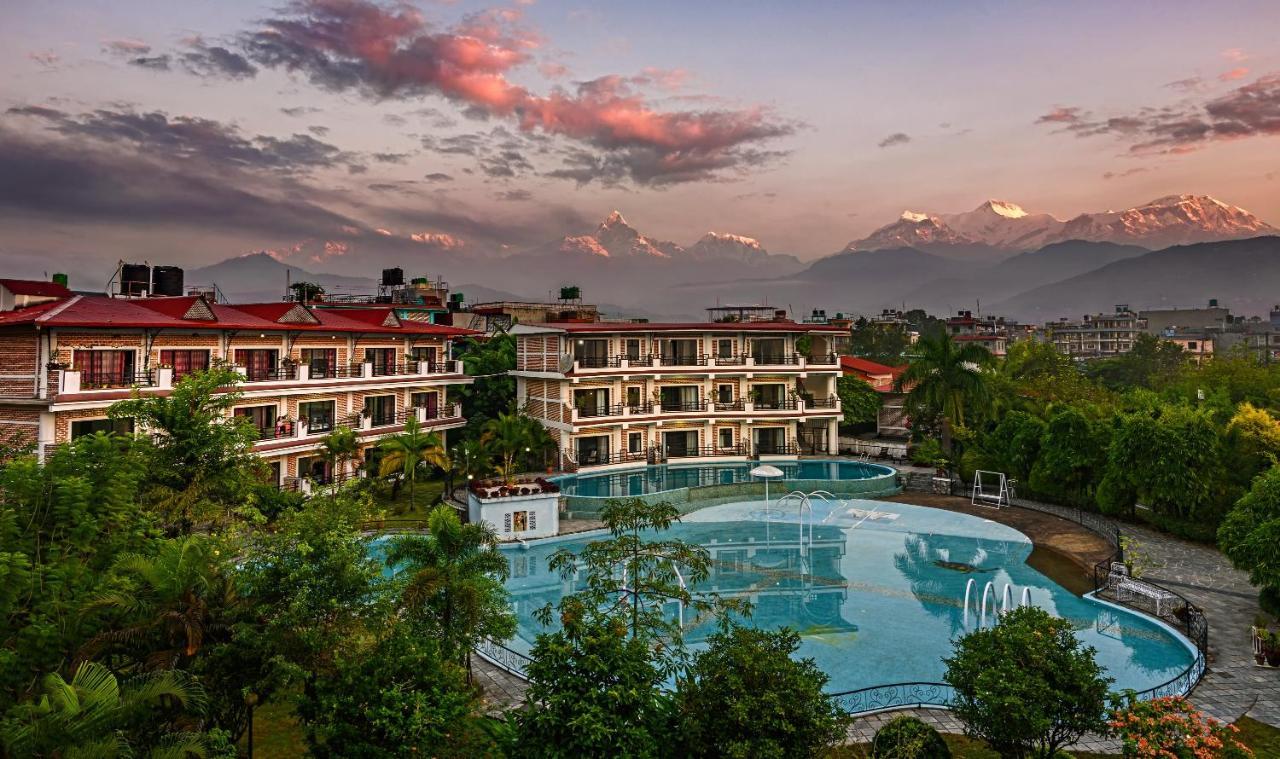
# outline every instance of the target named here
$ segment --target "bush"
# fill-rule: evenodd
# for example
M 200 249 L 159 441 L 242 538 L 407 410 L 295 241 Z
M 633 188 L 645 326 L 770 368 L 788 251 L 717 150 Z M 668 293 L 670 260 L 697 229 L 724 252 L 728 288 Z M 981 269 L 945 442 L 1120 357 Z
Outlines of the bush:
M 810 659 L 794 660 L 792 655 L 801 643 L 798 634 L 786 629 L 774 632 L 733 625 L 709 637 L 710 647 L 696 655 L 687 676 L 679 681 L 676 699 L 678 730 L 686 757 L 749 757 L 756 759 L 774 757 L 812 756 L 844 739 L 848 718 L 835 702 L 821 693 L 828 678 Z
M 1219 546 L 1235 567 L 1249 573 L 1250 582 L 1261 589 L 1263 606 L 1274 613 L 1280 599 L 1280 464 L 1270 468 L 1255 479 L 1248 493 L 1241 498 L 1227 515 L 1218 532 Z
M 927 438 L 911 448 L 910 455 L 913 464 L 920 466 L 944 466 L 947 462 L 940 442 L 933 438 Z
M 1114 710 L 1110 724 L 1123 743 L 1124 756 L 1136 759 L 1155 759 L 1165 757 L 1194 757 L 1208 759 L 1243 759 L 1254 756 L 1252 752 L 1235 738 L 1238 728 L 1205 717 L 1181 697 L 1166 697 L 1145 701 L 1135 701 Z
M 916 717 L 902 716 L 891 720 L 876 733 L 871 750 L 872 759 L 950 759 L 951 752 L 940 734 L 931 726 Z
M 1054 617 L 1038 607 L 1021 607 L 1002 616 L 995 627 L 966 634 L 957 643 L 954 656 L 945 660 L 948 667 L 944 680 L 956 690 L 954 710 L 970 735 L 983 739 L 1003 757 L 1050 757 L 1088 732 L 1106 732 L 1105 712 L 1110 682 L 1094 658 L 1094 649 L 1081 646 L 1068 620 Z

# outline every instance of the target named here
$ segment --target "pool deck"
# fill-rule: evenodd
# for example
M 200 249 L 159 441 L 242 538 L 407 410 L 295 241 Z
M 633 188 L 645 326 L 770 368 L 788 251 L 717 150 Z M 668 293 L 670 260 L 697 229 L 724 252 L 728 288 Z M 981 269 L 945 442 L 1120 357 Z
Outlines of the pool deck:
M 1257 668 L 1253 662 L 1249 629 L 1258 610 L 1255 592 L 1244 573 L 1234 569 L 1216 549 L 1186 541 L 1141 526 L 1125 524 L 1124 531 L 1152 561 L 1144 576 L 1186 596 L 1204 611 L 1210 627 L 1207 673 L 1190 698 L 1204 713 L 1230 723 L 1246 715 L 1270 725 L 1280 727 L 1280 670 Z M 971 505 L 966 498 L 911 492 L 882 499 L 974 515 L 1008 525 L 1028 535 L 1036 546 L 1077 564 L 1082 572 L 1091 572 L 1094 565 L 1113 554 L 1108 542 L 1083 526 L 1049 514 L 1016 507 L 1000 509 Z M 526 682 L 474 656 L 474 670 L 493 711 L 502 711 L 524 703 Z M 878 728 L 895 715 L 912 713 L 946 732 L 962 732 L 963 726 L 948 710 L 914 709 L 871 715 L 857 719 L 850 728 L 849 741 L 855 743 L 869 742 Z M 1081 751 L 1112 752 L 1119 750 L 1116 742 L 1089 736 L 1075 747 Z M 562 533 L 597 529 L 602 525 L 590 520 L 575 520 L 562 526 Z

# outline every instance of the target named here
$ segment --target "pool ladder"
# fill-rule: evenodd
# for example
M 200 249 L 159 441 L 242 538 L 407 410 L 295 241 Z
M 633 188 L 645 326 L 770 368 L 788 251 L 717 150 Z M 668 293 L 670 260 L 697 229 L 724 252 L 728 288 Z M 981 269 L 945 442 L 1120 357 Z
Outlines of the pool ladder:
M 1005 614 L 1014 608 L 1013 600 L 1014 592 L 1014 586 L 1008 583 L 1004 583 L 998 603 L 996 597 L 997 593 L 995 582 L 988 581 L 983 588 L 980 605 L 976 597 L 974 600 L 974 612 L 979 617 L 978 629 L 987 627 L 988 607 L 989 598 L 993 618 L 998 614 Z M 969 578 L 966 584 L 963 606 L 965 629 L 969 627 L 970 600 L 977 586 L 976 579 Z M 1029 586 L 1023 586 L 1018 606 L 1032 606 Z

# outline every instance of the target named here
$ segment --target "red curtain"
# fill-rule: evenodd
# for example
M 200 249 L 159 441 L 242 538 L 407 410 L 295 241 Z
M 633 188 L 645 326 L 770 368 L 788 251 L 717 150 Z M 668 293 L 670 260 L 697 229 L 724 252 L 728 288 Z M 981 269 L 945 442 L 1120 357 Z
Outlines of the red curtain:
M 132 384 L 134 355 L 132 351 L 104 350 L 76 350 L 73 359 L 73 368 L 82 374 L 81 381 L 83 386 L 98 387 L 124 386 Z
M 246 377 L 250 380 L 266 379 L 274 369 L 276 361 L 276 351 L 272 350 L 252 349 L 236 349 L 235 354 L 235 363 L 246 368 Z
M 160 361 L 162 365 L 172 366 L 173 370 L 173 380 L 176 381 L 193 372 L 207 370 L 209 366 L 209 352 L 205 350 L 161 350 L 160 355 Z

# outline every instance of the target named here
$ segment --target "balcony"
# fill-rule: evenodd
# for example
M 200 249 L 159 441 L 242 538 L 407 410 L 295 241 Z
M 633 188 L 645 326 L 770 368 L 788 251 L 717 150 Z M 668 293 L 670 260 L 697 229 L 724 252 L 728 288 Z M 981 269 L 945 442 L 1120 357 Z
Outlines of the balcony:
M 69 395 L 97 391 L 105 391 L 138 388 L 154 388 L 167 389 L 172 386 L 172 369 L 165 368 L 132 373 L 70 370 L 59 370 L 57 386 L 57 393 Z
M 708 446 L 680 449 L 668 449 L 660 453 L 663 460 L 687 458 L 728 457 L 743 457 L 749 455 L 746 447 L 742 445 L 737 445 L 728 447 Z
M 707 354 L 667 354 L 659 356 L 659 364 L 664 367 L 673 366 L 707 366 L 709 361 Z
M 581 419 L 624 415 L 626 407 L 622 404 L 589 404 L 587 405 L 579 406 L 575 408 L 575 417 Z
M 719 367 L 722 366 L 730 367 L 737 366 L 747 366 L 749 357 L 743 354 L 734 354 L 736 355 L 718 356 L 713 357 L 714 365 Z
M 754 411 L 795 411 L 799 409 L 799 405 L 796 399 L 788 398 L 778 398 L 780 399 L 758 400 L 754 400 L 752 404 Z
M 309 379 L 314 380 L 329 379 L 364 378 L 364 364 L 359 363 L 351 364 L 340 364 L 330 365 L 326 363 L 312 363 L 298 366 L 300 379 Z
M 805 357 L 806 366 L 839 366 L 839 356 L 833 352 L 828 353 L 814 354 Z
M 581 460 L 576 460 L 566 449 L 564 467 L 566 471 L 576 471 L 583 467 L 591 467 L 630 463 L 655 463 L 653 456 L 655 451 L 622 452 L 614 453 L 591 451 L 583 455 Z
M 829 409 L 838 410 L 840 407 L 839 397 L 832 395 L 824 398 L 807 398 L 803 400 L 805 409 Z
M 756 456 L 775 455 L 786 455 L 791 456 L 798 455 L 799 451 L 797 445 L 791 442 L 783 443 L 756 443 L 754 450 Z
M 771 353 L 765 353 L 753 354 L 751 357 L 751 365 L 756 366 L 799 366 L 802 362 L 802 357 L 797 353 Z
M 686 401 L 676 402 L 671 404 L 663 403 L 656 407 L 655 413 L 674 413 L 705 412 L 709 410 L 709 406 L 708 402 L 702 399 L 695 399 Z

